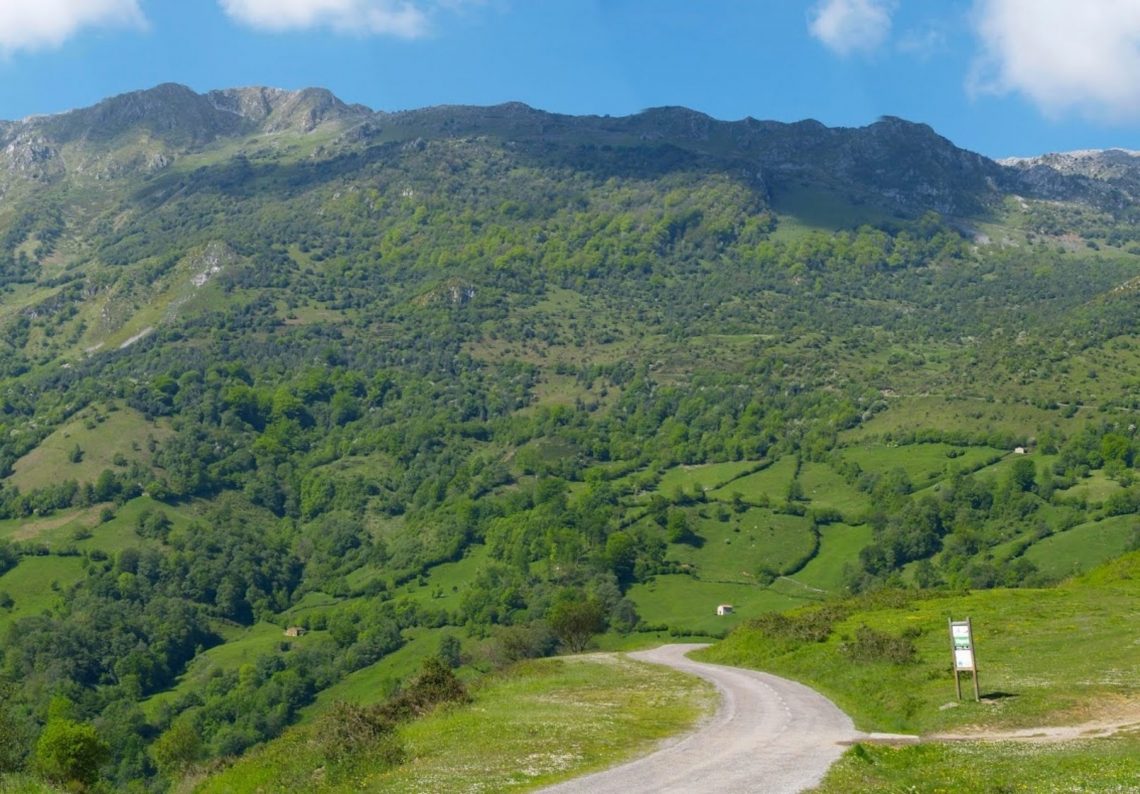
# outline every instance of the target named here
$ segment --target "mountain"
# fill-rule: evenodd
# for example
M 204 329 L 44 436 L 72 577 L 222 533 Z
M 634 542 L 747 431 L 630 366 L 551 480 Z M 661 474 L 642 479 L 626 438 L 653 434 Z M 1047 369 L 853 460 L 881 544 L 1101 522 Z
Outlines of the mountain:
M 860 129 L 830 129 L 816 122 L 724 121 L 672 106 L 619 118 L 549 114 L 520 104 L 375 112 L 317 90 L 234 89 L 201 93 L 168 84 L 62 114 L 0 123 L 0 767 L 47 769 L 37 737 L 79 733 L 106 743 L 106 786 L 161 789 L 205 771 L 341 700 L 390 693 L 424 657 L 440 654 L 474 674 L 607 631 L 616 645 L 671 633 L 717 637 L 741 620 L 856 591 L 1049 586 L 1139 545 L 1135 379 L 1140 282 L 1140 229 L 1128 157 L 1113 153 L 1003 164 L 958 148 L 926 126 L 888 117 Z
M 721 168 L 736 168 L 776 190 L 788 184 L 808 183 L 911 213 L 920 208 L 958 216 L 982 213 L 1012 191 L 1032 197 L 1120 203 L 1119 191 L 1134 187 L 1123 151 L 1108 166 L 1110 154 L 1081 156 L 1082 167 L 1074 167 L 1074 156 L 1057 155 L 998 163 L 954 146 L 927 126 L 888 116 L 862 129 L 828 128 L 812 120 L 790 124 L 750 119 L 728 123 L 682 107 L 653 108 L 625 118 L 573 117 L 539 111 L 516 102 L 494 107 L 441 107 L 395 113 L 373 112 L 363 106 L 345 104 L 323 88 L 294 91 L 257 87 L 211 91 L 201 95 L 181 85 L 166 84 L 110 98 L 92 107 L 55 115 L 0 123 L 0 143 L 9 173 L 38 178 L 81 178 L 95 171 L 96 178 L 164 169 L 178 157 L 232 140 L 253 139 L 280 133 L 312 133 L 320 129 L 352 130 L 356 139 L 410 140 L 491 136 L 528 146 L 577 152 L 590 147 L 615 147 L 623 151 L 651 151 L 654 163 L 668 162 L 660 150 L 669 148 L 689 162 L 698 157 Z

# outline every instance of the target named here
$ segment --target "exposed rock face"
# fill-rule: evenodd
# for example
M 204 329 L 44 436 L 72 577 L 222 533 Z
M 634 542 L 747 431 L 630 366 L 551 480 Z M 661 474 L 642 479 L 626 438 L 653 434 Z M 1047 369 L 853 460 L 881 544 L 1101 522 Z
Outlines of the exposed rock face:
M 274 88 L 253 87 L 212 91 L 205 96 L 215 108 L 232 113 L 257 126 L 260 131 L 270 133 L 292 129 L 307 132 L 311 131 L 324 122 L 331 120 L 363 120 L 372 115 L 371 111 L 359 105 L 347 105 L 326 89 L 309 88 L 298 91 L 288 91 Z
M 8 142 L 3 151 L 6 164 L 9 170 L 25 174 L 42 169 L 58 156 L 58 152 L 44 136 L 33 134 L 17 135 Z
M 809 186 L 911 213 L 932 209 L 947 215 L 970 216 L 986 210 L 1010 193 L 1036 198 L 1080 201 L 1115 208 L 1140 195 L 1140 154 L 1119 150 L 1059 154 L 997 162 L 955 146 L 927 126 L 888 116 L 862 128 L 829 128 L 813 120 L 789 123 L 756 120 L 722 121 L 682 107 L 657 107 L 626 117 L 570 116 L 543 112 L 517 102 L 488 107 L 442 106 L 387 114 L 344 103 L 325 89 L 286 90 L 262 87 L 233 88 L 198 94 L 183 85 L 167 84 L 114 97 L 88 108 L 15 122 L 0 122 L 0 171 L 22 178 L 58 178 L 65 174 L 101 179 L 162 170 L 178 157 L 224 138 L 309 132 L 333 124 L 344 131 L 337 145 L 358 148 L 377 138 L 420 147 L 440 138 L 495 137 L 577 166 L 602 165 L 610 171 L 656 173 L 712 167 L 740 175 L 766 196 L 786 186 Z
M 1135 200 L 1140 194 L 1140 152 L 1121 149 L 1084 150 L 1061 153 L 1053 153 L 1027 158 L 1009 158 L 998 161 L 1003 165 L 1020 172 L 1024 178 L 1047 188 L 1050 192 L 1064 194 L 1064 190 L 1058 190 L 1059 185 L 1077 186 L 1103 194 L 1113 194 L 1116 200 Z

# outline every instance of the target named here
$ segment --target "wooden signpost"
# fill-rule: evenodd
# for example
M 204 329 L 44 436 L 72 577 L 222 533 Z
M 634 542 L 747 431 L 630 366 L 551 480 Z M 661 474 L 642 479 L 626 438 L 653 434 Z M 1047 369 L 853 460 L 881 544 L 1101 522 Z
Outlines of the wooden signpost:
M 975 700 L 980 700 L 980 694 L 974 644 L 973 644 L 971 620 L 968 618 L 964 621 L 949 620 L 950 635 L 953 657 L 953 665 L 957 696 L 960 701 L 962 696 L 960 673 L 966 670 L 972 674 Z

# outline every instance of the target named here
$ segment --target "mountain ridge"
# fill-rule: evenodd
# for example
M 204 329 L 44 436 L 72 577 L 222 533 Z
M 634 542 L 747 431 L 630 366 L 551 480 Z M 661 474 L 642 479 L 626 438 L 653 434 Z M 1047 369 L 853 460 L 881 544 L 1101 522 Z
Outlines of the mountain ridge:
M 1058 154 L 1029 159 L 999 161 L 959 147 L 927 125 L 887 115 L 863 127 L 828 127 L 817 121 L 719 120 L 699 111 L 675 106 L 653 107 L 628 116 L 574 116 L 543 111 L 515 101 L 490 106 L 444 105 L 397 111 L 376 111 L 359 104 L 347 104 L 323 87 L 291 90 L 258 86 L 212 90 L 201 94 L 173 82 L 111 97 L 89 107 L 0 123 L 0 149 L 9 173 L 43 180 L 95 174 L 97 178 L 162 170 L 178 158 L 225 140 L 327 131 L 342 135 L 341 143 L 448 138 L 488 135 L 534 146 L 565 148 L 671 146 L 705 159 L 737 165 L 771 188 L 804 181 L 838 192 L 865 193 L 861 198 L 899 209 L 916 207 L 951 215 L 972 216 L 988 213 L 1007 193 L 1052 200 L 1073 200 L 1100 206 L 1118 206 L 1136 194 L 1137 170 L 1074 168 Z

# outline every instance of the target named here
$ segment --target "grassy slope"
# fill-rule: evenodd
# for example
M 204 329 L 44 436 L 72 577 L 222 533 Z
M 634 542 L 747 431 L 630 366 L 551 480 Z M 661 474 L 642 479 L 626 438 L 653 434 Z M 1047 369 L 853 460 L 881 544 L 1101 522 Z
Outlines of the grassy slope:
M 993 590 L 919 598 L 904 594 L 895 603 L 888 598 L 855 600 L 845 604 L 851 614 L 835 623 L 829 639 L 819 643 L 786 642 L 769 639 L 746 627 L 702 655 L 709 660 L 765 669 L 806 682 L 831 697 L 865 729 L 924 732 L 968 725 L 1015 727 L 1067 721 L 1087 714 L 1092 705 L 1114 699 L 1140 697 L 1140 655 L 1136 651 L 1136 627 L 1140 625 L 1140 553 L 1131 553 L 1087 575 L 1052 589 Z M 985 703 L 966 702 L 956 708 L 940 708 L 955 698 L 946 639 L 946 619 L 973 619 L 983 694 L 1002 695 Z M 916 633 L 917 661 L 908 665 L 851 661 L 841 648 L 862 624 L 897 636 L 907 628 Z
M 54 484 L 61 479 L 73 479 L 79 482 L 94 482 L 104 469 L 122 472 L 112 461 L 118 454 L 128 461 L 137 460 L 147 465 L 152 457 L 148 447 L 148 437 L 160 442 L 171 433 L 166 422 L 147 421 L 134 409 L 116 407 L 111 410 L 87 408 L 47 437 L 33 450 L 15 462 L 9 482 L 25 491 Z M 77 445 L 83 453 L 80 462 L 72 462 L 69 456 Z
M 246 756 L 199 788 L 202 792 L 253 791 L 321 791 L 450 792 L 528 790 L 611 764 L 649 749 L 656 741 L 686 728 L 711 710 L 715 698 L 711 687 L 692 677 L 623 659 L 589 656 L 531 662 L 486 680 L 475 689 L 473 704 L 442 710 L 399 729 L 408 757 L 404 763 L 388 771 L 378 759 L 365 756 L 350 770 L 329 776 L 309 739 L 307 726 L 293 729 L 282 738 Z
M 704 654 L 710 660 L 763 668 L 804 681 L 831 696 L 865 728 L 924 732 L 962 726 L 993 727 L 1074 724 L 1133 713 L 1140 696 L 1140 655 L 1136 651 L 1140 619 L 1140 552 L 1135 552 L 1052 590 L 998 590 L 913 600 L 895 605 L 851 602 L 856 611 L 836 624 L 834 634 L 824 643 L 781 643 L 744 628 Z M 923 743 L 910 747 L 855 746 L 831 771 L 818 790 L 822 793 L 923 791 L 1048 792 L 1140 790 L 1140 735 L 1134 730 L 1116 737 L 1045 744 L 1022 742 Z M 947 616 L 973 618 L 983 701 L 955 703 L 952 676 L 949 670 L 945 624 Z M 918 661 L 911 665 L 852 661 L 843 655 L 840 644 L 861 624 L 897 635 L 905 628 L 918 629 Z
M 1005 743 L 980 743 L 972 742 L 920 745 L 908 747 L 859 747 L 849 752 L 832 769 L 816 792 L 820 794 L 847 794 L 854 792 L 1032 792 L 1040 794 L 1080 792 L 1134 792 L 1140 789 L 1140 737 L 1134 736 L 1080 741 L 1063 744 Z

